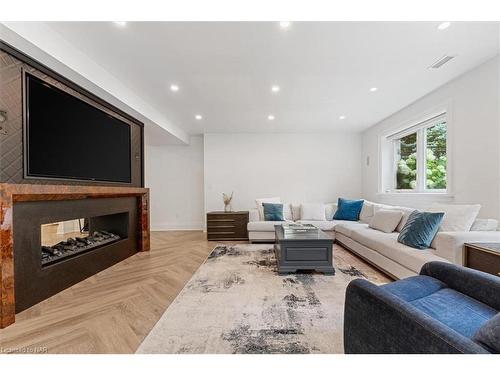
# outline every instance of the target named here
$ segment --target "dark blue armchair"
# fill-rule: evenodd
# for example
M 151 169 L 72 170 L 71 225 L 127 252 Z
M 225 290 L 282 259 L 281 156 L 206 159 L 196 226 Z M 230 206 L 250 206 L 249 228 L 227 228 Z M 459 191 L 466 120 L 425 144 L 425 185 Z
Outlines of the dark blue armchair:
M 344 324 L 344 353 L 496 353 L 494 349 L 477 340 L 476 333 L 486 322 L 499 321 L 497 314 L 500 309 L 500 278 L 492 275 L 459 266 L 441 262 L 430 262 L 423 266 L 419 275 L 381 286 L 377 286 L 363 279 L 354 280 L 348 286 L 346 293 Z M 493 334 L 498 334 L 498 326 L 495 322 Z

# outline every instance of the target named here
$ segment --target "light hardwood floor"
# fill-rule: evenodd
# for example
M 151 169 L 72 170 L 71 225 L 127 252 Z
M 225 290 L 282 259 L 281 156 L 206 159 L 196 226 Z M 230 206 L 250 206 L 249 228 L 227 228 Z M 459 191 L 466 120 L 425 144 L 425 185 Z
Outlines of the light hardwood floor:
M 177 231 L 173 232 L 151 232 L 151 252 L 139 253 L 116 265 L 60 293 L 17 315 L 15 324 L 0 331 L 0 354 L 11 351 L 53 353 L 133 353 L 183 287 L 217 244 L 206 240 L 206 234 L 198 231 Z M 374 282 L 383 283 L 389 280 L 386 276 L 341 247 L 335 246 L 334 254 L 336 264 L 352 265 L 364 273 Z

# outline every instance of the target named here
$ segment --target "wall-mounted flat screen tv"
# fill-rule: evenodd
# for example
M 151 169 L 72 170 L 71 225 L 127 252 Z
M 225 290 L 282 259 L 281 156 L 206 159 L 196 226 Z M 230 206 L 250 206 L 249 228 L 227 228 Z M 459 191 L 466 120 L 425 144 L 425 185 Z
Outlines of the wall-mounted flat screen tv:
M 130 125 L 114 117 L 78 98 L 30 74 L 25 74 L 25 107 L 25 155 L 26 177 L 100 181 L 107 182 L 131 183 L 131 132 Z

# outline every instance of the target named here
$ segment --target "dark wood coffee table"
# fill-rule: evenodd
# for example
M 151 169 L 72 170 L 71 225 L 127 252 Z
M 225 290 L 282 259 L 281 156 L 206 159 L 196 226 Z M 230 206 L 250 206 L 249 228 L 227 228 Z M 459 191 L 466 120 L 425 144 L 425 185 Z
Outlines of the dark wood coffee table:
M 333 240 L 327 234 L 320 230 L 310 233 L 306 232 L 290 234 L 285 234 L 282 225 L 275 225 L 275 243 L 274 247 L 277 260 L 278 274 L 282 275 L 300 270 L 315 270 L 330 275 L 334 275 L 335 271 L 333 264 Z

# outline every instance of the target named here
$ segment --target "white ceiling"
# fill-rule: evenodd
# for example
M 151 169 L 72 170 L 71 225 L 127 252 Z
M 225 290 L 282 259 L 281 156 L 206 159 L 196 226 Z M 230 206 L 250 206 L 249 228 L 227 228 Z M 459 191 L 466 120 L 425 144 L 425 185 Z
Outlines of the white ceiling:
M 498 54 L 498 23 L 452 23 L 448 29 L 439 32 L 436 22 L 294 22 L 288 30 L 281 29 L 277 22 L 128 22 L 124 28 L 110 22 L 48 22 L 49 26 L 86 55 L 117 78 L 173 123 L 191 134 L 214 132 L 305 132 L 360 131 L 376 123 L 450 80 Z M 430 65 L 445 54 L 458 56 L 438 70 L 427 69 Z M 282 88 L 278 94 L 272 94 L 270 88 L 275 83 Z M 179 84 L 180 90 L 174 93 L 169 90 L 170 83 Z M 195 121 L 194 114 L 203 114 L 203 120 Z M 378 87 L 378 92 L 369 92 L 370 87 Z M 275 115 L 274 122 L 267 119 L 269 114 Z M 346 120 L 338 119 L 345 114 Z

